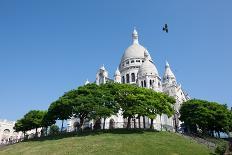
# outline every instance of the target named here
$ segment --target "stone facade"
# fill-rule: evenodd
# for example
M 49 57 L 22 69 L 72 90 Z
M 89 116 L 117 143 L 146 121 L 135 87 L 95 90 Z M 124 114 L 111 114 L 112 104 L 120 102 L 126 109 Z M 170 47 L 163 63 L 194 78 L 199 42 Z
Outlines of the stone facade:
M 165 115 L 158 116 L 154 121 L 154 129 L 161 130 L 161 125 L 166 128 L 173 130 L 178 128 L 180 123 L 178 119 L 179 115 L 179 111 L 181 104 L 185 101 L 189 99 L 188 95 L 183 91 L 181 85 L 177 83 L 176 78 L 172 71 L 167 61 L 166 63 L 163 78 L 160 77 L 157 69 L 147 49 L 140 45 L 138 40 L 139 36 L 137 31 L 134 29 L 132 36 L 132 44 L 125 51 L 121 59 L 119 66 L 115 72 L 113 79 L 110 79 L 108 72 L 104 66 L 103 66 L 98 70 L 95 83 L 98 84 L 106 83 L 108 81 L 112 81 L 116 82 L 121 83 L 135 84 L 141 87 L 147 88 L 159 92 L 163 92 L 175 98 L 177 103 L 174 105 L 175 115 L 169 118 Z M 116 116 L 112 116 L 106 120 L 106 128 L 110 128 L 110 123 L 112 126 L 112 121 L 116 122 L 115 127 L 122 127 L 126 122 L 120 113 Z M 149 124 L 150 120 L 147 118 L 143 118 L 141 117 L 139 122 L 137 118 L 132 124 L 138 126 L 138 122 L 143 123 Z M 73 124 L 78 120 L 73 118 L 68 121 L 68 128 L 70 131 L 73 130 Z M 85 84 L 90 83 L 87 80 Z M 90 122 L 93 123 L 93 121 Z
M 2 120 L 0 118 L 0 144 L 6 144 L 13 140 L 18 139 L 20 138 L 21 134 L 16 132 L 15 132 L 13 128 L 15 123 L 14 121 Z

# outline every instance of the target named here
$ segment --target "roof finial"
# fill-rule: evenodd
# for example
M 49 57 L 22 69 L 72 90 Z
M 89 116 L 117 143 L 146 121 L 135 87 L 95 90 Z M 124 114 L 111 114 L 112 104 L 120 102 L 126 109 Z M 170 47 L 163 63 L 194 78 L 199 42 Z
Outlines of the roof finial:
M 105 70 L 104 63 L 100 69 L 102 70 Z
M 166 61 L 165 67 L 169 67 L 169 64 L 167 60 Z
M 138 44 L 138 33 L 136 29 L 136 28 L 135 26 L 132 34 L 133 44 Z

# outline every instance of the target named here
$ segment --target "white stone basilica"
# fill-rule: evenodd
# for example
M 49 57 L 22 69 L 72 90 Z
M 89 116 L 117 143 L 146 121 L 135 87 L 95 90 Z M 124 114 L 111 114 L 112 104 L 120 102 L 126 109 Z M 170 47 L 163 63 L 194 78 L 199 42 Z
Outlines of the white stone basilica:
M 176 103 L 174 106 L 175 111 L 175 115 L 169 118 L 165 115 L 159 116 L 154 120 L 154 128 L 160 131 L 162 122 L 162 126 L 169 130 L 174 130 L 174 128 L 178 128 L 179 124 L 180 124 L 178 118 L 180 106 L 183 102 L 189 99 L 188 95 L 182 90 L 181 85 L 177 84 L 176 78 L 172 71 L 168 62 L 166 62 L 164 74 L 162 80 L 159 75 L 158 71 L 147 49 L 143 47 L 140 43 L 139 45 L 138 34 L 135 28 L 132 34 L 132 44 L 125 51 L 121 59 L 119 66 L 115 72 L 113 80 L 110 78 L 107 71 L 103 65 L 97 73 L 96 78 L 96 84 L 100 84 L 105 83 L 108 81 L 112 81 L 116 82 L 121 83 L 135 84 L 141 87 L 147 88 L 159 92 L 163 92 L 169 95 L 174 97 L 176 99 Z M 123 118 L 119 111 L 119 114 L 116 116 L 112 116 L 106 120 L 106 128 L 110 128 L 114 127 L 116 128 L 120 128 L 125 126 L 127 120 Z M 147 126 L 151 121 L 147 118 L 141 118 L 143 117 L 136 119 L 135 118 L 134 123 L 131 123 L 132 127 L 134 126 L 139 127 L 138 122 L 140 122 L 142 127 L 144 120 Z M 72 119 L 68 120 L 68 130 L 72 131 L 74 129 L 73 124 L 79 119 Z M 94 124 L 93 120 L 86 123 L 88 124 Z M 89 83 L 88 79 L 85 84 Z

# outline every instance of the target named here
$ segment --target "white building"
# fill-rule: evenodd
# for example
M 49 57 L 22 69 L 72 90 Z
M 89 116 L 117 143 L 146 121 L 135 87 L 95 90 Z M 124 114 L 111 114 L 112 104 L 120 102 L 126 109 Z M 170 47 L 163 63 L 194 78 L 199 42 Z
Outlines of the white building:
M 16 122 L 14 121 L 12 121 L 0 119 L 0 145 L 2 144 L 6 144 L 18 142 L 18 141 L 23 139 L 24 137 L 24 136 L 23 132 L 15 132 L 14 127 L 14 126 Z M 35 136 L 36 130 L 34 129 L 27 131 L 25 134 L 28 139 L 33 138 Z M 38 134 L 39 138 L 41 134 L 41 129 L 43 128 L 38 128 Z
M 104 66 L 99 69 L 96 76 L 96 84 L 100 84 L 105 83 L 108 81 L 112 81 L 120 83 L 136 84 L 141 87 L 147 88 L 159 92 L 163 92 L 169 95 L 174 97 L 176 100 L 176 104 L 174 105 L 175 113 L 173 117 L 169 118 L 165 115 L 159 116 L 154 120 L 154 129 L 160 130 L 162 122 L 163 127 L 169 128 L 171 130 L 179 126 L 179 122 L 178 118 L 180 106 L 183 102 L 187 100 L 188 98 L 187 94 L 182 90 L 181 85 L 177 84 L 176 78 L 172 71 L 168 62 L 166 62 L 164 74 L 162 78 L 160 77 L 157 69 L 147 49 L 140 45 L 138 40 L 139 36 L 135 28 L 132 34 L 132 44 L 125 51 L 121 59 L 119 66 L 115 72 L 113 80 L 110 78 L 108 72 Z M 126 123 L 121 114 L 120 113 L 116 116 L 112 116 L 106 120 L 106 128 L 115 127 L 122 127 Z M 68 121 L 68 129 L 73 131 L 73 123 L 78 119 L 72 119 Z M 144 120 L 148 125 L 151 121 L 147 118 L 139 118 L 142 125 Z M 135 125 L 138 127 L 138 121 L 136 118 L 135 123 L 130 124 Z M 90 83 L 87 80 L 85 84 Z
M 15 123 L 14 121 L 2 120 L 0 118 L 0 144 L 6 144 L 13 140 L 19 139 L 21 135 L 21 133 L 19 133 L 15 132 L 13 128 Z

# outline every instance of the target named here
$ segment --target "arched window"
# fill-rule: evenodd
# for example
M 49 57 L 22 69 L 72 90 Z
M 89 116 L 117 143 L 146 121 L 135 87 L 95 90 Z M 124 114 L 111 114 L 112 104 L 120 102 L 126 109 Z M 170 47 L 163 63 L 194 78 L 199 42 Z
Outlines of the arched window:
M 152 85 L 152 80 L 150 80 L 150 88 Z
M 146 87 L 146 81 L 144 79 L 144 87 Z
M 5 134 L 9 134 L 10 132 L 10 130 L 8 129 L 6 129 L 2 132 Z
M 134 82 L 135 82 L 135 73 L 131 73 L 131 81 Z
M 123 75 L 122 80 L 123 85 L 125 82 L 125 77 Z
M 129 74 L 126 74 L 126 83 L 130 83 L 130 79 Z
M 141 81 L 141 85 L 143 88 L 143 81 Z

